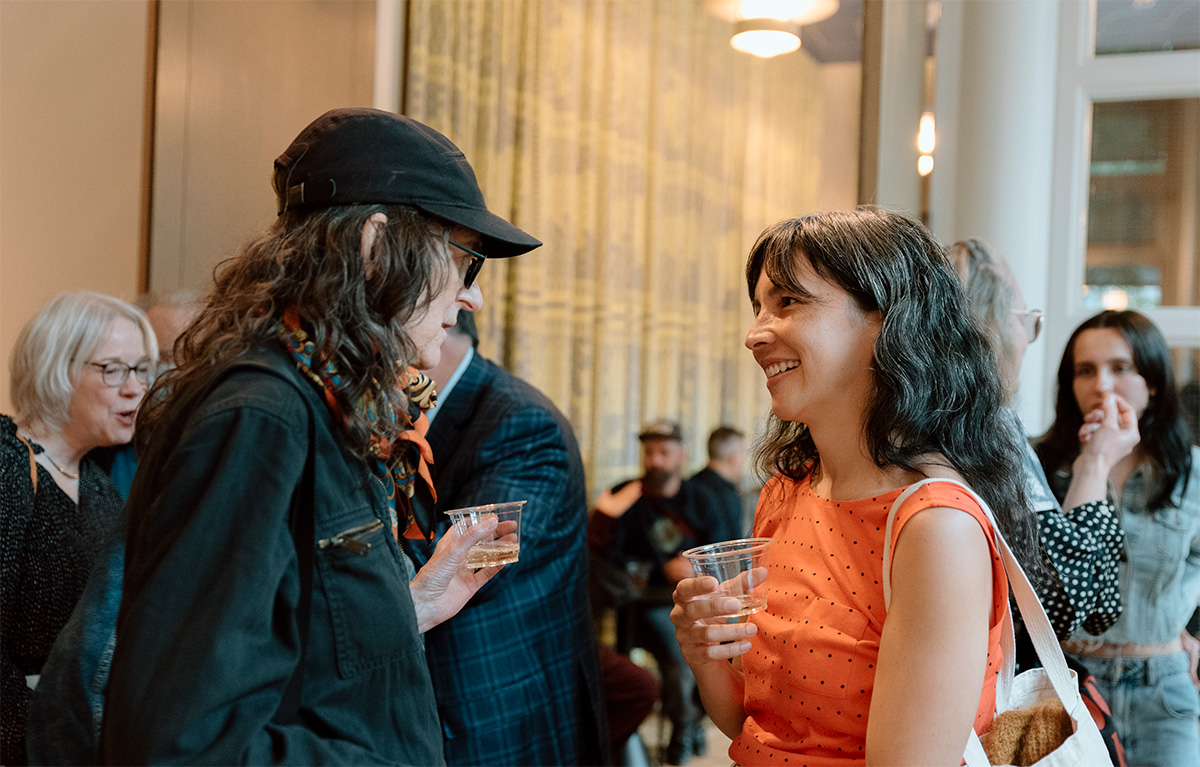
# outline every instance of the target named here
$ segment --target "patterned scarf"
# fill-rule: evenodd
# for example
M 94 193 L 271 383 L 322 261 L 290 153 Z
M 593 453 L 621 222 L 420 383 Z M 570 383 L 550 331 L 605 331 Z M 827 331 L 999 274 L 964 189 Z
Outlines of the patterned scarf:
M 369 451 L 375 458 L 375 474 L 383 483 L 387 495 L 393 535 L 399 539 L 401 526 L 398 499 L 404 499 L 404 538 L 428 538 L 427 532 L 414 515 L 412 503 L 418 477 L 423 480 L 434 500 L 436 496 L 428 465 L 433 463 L 432 450 L 425 437 L 430 424 L 424 412 L 436 405 L 437 397 L 433 381 L 413 367 L 397 374 L 397 385 L 402 384 L 409 402 L 408 413 L 388 413 L 385 417 L 393 418 L 404 417 L 409 427 L 391 439 L 371 435 Z M 346 421 L 336 394 L 341 380 L 335 365 L 328 361 L 319 371 L 313 368 L 315 346 L 301 325 L 298 310 L 293 306 L 285 311 L 275 332 L 296 363 L 300 372 L 322 392 L 327 405 L 342 424 Z M 353 406 L 354 413 L 373 421 L 381 417 L 373 392 L 369 389 Z

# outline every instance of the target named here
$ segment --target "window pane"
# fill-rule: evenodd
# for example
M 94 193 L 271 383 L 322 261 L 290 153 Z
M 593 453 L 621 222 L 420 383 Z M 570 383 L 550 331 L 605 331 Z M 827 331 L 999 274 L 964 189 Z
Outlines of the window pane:
M 1094 103 L 1091 153 L 1086 266 L 1083 305 L 1088 312 L 1108 308 L 1150 309 L 1159 306 L 1197 306 L 1200 295 L 1200 272 L 1198 268 L 1197 201 L 1200 190 L 1200 164 L 1195 139 L 1199 134 L 1200 98 Z
M 1175 50 L 1190 50 L 1200 47 L 1200 0 L 1096 0 L 1096 55 Z

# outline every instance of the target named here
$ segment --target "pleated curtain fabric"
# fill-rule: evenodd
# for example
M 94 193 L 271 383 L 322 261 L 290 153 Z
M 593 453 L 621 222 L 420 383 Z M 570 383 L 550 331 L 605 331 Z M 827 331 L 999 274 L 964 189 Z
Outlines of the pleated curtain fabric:
M 703 462 L 707 430 L 725 422 L 754 435 L 762 426 L 769 407 L 761 373 L 742 343 L 751 320 L 744 271 L 745 258 L 759 231 L 780 219 L 814 212 L 820 171 L 821 99 L 818 66 L 804 52 L 763 61 L 731 50 L 729 25 L 704 13 L 700 3 L 677 0 L 411 0 L 402 109 L 445 133 L 463 149 L 477 171 L 490 208 L 542 239 L 546 246 L 522 258 L 490 262 L 482 272 L 481 351 L 548 393 L 574 425 L 593 490 L 640 472 L 637 428 L 654 417 L 679 419 L 694 462 Z

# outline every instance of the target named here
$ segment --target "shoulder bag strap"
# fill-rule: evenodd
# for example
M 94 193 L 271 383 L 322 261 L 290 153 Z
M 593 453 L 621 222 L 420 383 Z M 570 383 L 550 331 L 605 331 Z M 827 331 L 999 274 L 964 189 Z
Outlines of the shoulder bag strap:
M 1037 655 L 1058 697 L 1069 715 L 1077 721 L 1091 715 L 1084 706 L 1076 684 L 1072 678 L 1050 622 L 1030 582 L 1001 534 L 991 510 L 984 500 L 963 483 L 950 479 L 926 479 L 911 486 L 900 496 L 889 511 L 885 534 L 883 582 L 886 608 L 890 600 L 890 579 L 891 533 L 895 515 L 904 501 L 921 486 L 934 482 L 950 482 L 970 493 L 984 512 L 992 526 L 993 538 L 1001 556 L 1012 593 L 1023 618 Z M 997 688 L 997 712 L 1007 705 L 1014 672 L 1014 647 L 1011 618 L 1004 623 L 1002 641 L 1004 656 Z M 976 733 L 972 730 L 966 754 L 968 765 L 987 764 L 986 759 L 977 761 L 983 752 Z
M 30 478 L 34 494 L 36 495 L 37 485 L 37 467 L 32 446 L 26 438 L 18 432 L 15 432 L 15 436 L 25 445 L 29 453 L 30 471 Z

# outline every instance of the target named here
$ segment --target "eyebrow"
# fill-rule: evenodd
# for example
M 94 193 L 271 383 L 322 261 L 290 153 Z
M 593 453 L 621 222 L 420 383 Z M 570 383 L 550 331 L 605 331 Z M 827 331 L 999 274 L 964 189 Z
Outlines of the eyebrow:
M 95 362 L 100 363 L 120 362 L 120 363 L 128 365 L 124 360 L 119 357 L 113 356 L 108 357 L 95 360 Z M 143 362 L 151 362 L 151 357 L 147 354 L 143 354 L 132 367 L 135 367 Z

